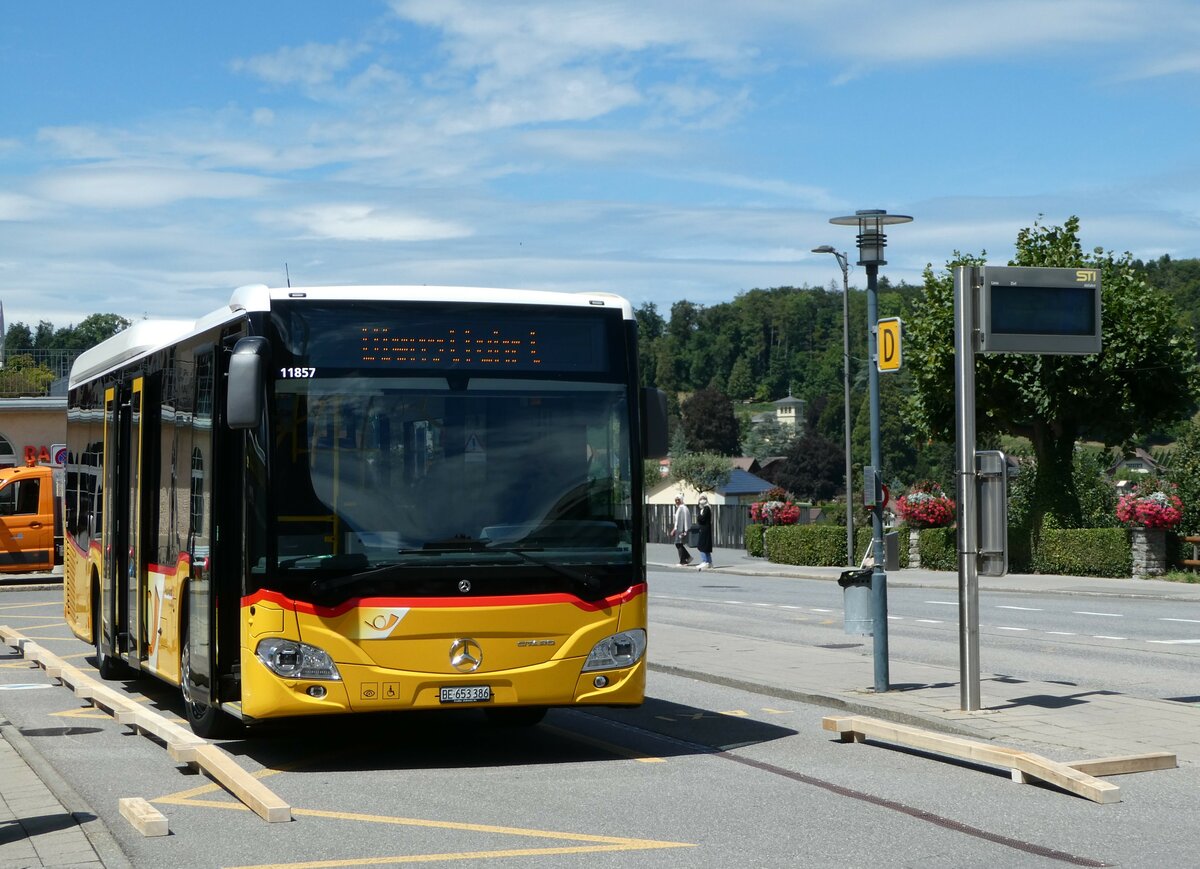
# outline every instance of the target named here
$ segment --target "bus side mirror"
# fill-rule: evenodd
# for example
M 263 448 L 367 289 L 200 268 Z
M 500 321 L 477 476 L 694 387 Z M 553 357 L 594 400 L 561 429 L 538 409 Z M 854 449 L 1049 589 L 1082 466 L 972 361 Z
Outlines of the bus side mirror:
M 641 397 L 641 410 L 643 457 L 649 459 L 666 458 L 669 449 L 667 415 L 667 396 L 663 391 L 652 387 L 643 387 Z
M 265 357 L 268 347 L 267 339 L 260 337 L 245 337 L 237 342 L 230 357 L 227 382 L 226 411 L 226 423 L 232 429 L 252 429 L 260 423 L 263 406 Z

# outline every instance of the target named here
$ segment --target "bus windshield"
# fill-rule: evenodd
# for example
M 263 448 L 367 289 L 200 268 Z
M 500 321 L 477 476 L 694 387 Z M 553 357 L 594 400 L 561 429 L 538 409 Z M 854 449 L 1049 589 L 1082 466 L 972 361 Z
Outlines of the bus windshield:
M 312 589 L 317 597 L 345 594 L 445 594 L 447 581 L 475 577 L 477 593 L 516 593 L 565 588 L 590 598 L 614 593 L 628 587 L 633 547 L 629 385 L 604 362 L 590 361 L 580 370 L 553 371 L 550 366 L 436 371 L 433 364 L 415 369 L 358 363 L 365 349 L 340 360 L 327 344 L 319 353 L 294 353 L 276 372 L 271 420 L 272 456 L 268 553 L 259 581 Z

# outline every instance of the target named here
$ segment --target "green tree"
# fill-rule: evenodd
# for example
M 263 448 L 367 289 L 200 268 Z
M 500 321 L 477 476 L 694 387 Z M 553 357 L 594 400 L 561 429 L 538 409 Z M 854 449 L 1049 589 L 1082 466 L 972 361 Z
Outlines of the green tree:
M 658 312 L 655 303 L 645 302 L 634 311 L 638 329 L 639 362 L 641 386 L 658 386 L 656 379 L 658 363 L 657 350 L 666 329 L 666 322 Z
M 45 367 L 34 363 L 32 356 L 25 354 L 8 357 L 4 368 L 0 370 L 0 397 L 42 396 L 47 394 L 50 384 L 55 380 L 55 374 Z
M 1103 349 L 1099 354 L 1083 356 L 988 354 L 976 358 L 977 429 L 981 439 L 1003 433 L 1029 438 L 1036 458 L 1030 526 L 1037 535 L 1047 514 L 1061 527 L 1078 527 L 1084 518 L 1073 470 L 1076 441 L 1085 436 L 1115 447 L 1191 413 L 1200 376 L 1189 333 L 1180 325 L 1168 299 L 1145 284 L 1128 253 L 1119 258 L 1098 248 L 1086 255 L 1078 239 L 1079 219 L 1071 216 L 1062 227 L 1035 225 L 1019 231 L 1013 265 L 1099 269 L 1102 275 Z M 943 273 L 936 275 L 930 265 L 925 271 L 925 291 L 907 322 L 905 359 L 916 389 L 907 406 L 909 420 L 923 433 L 938 439 L 952 436 L 955 417 L 953 287 L 953 267 L 981 263 L 983 258 L 956 254 Z
M 1193 418 L 1176 445 L 1168 478 L 1179 486 L 1178 493 L 1183 503 L 1183 520 L 1179 529 L 1180 533 L 1186 535 L 1200 535 L 1200 416 Z
M 753 398 L 756 388 L 752 372 L 752 367 L 749 359 L 744 355 L 738 357 L 733 366 L 728 379 L 727 388 L 730 397 L 736 400 L 745 400 Z
M 740 432 L 730 399 L 722 391 L 712 388 L 705 388 L 696 392 L 681 404 L 682 422 L 688 449 L 693 452 L 710 452 L 730 456 L 740 454 Z
M 712 492 L 729 481 L 732 471 L 732 463 L 728 457 L 712 453 L 696 452 L 674 457 L 671 463 L 671 477 L 690 485 L 700 492 Z
M 844 455 L 843 448 L 816 432 L 810 430 L 797 440 L 788 454 L 783 467 L 776 477 L 775 482 L 804 499 L 815 501 L 827 501 L 844 490 Z

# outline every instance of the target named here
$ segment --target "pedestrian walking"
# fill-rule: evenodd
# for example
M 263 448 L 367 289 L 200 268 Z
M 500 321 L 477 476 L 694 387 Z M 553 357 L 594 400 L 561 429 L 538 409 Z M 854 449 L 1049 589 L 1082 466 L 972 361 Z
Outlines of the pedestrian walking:
M 699 532 L 697 547 L 701 556 L 701 562 L 699 566 L 701 570 L 713 567 L 712 557 L 713 539 L 712 511 L 706 496 L 701 495 L 698 502 L 697 521 Z
M 682 496 L 676 496 L 675 501 L 676 506 L 675 521 L 672 533 L 679 558 L 679 566 L 685 566 L 691 563 L 692 557 L 685 545 L 690 525 L 690 514 L 687 507 L 684 503 Z

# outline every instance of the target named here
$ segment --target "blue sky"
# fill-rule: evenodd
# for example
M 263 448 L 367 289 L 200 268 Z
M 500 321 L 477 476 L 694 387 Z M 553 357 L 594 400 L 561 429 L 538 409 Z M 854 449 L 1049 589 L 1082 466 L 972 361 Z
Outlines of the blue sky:
M 247 283 L 292 284 L 403 283 L 615 291 L 667 313 L 676 300 L 716 305 L 749 288 L 841 282 L 835 260 L 809 251 L 822 243 L 853 251 L 854 229 L 829 225 L 828 218 L 871 207 L 913 216 L 915 222 L 890 229 L 886 276 L 913 281 L 960 249 L 1006 263 L 1021 227 L 1080 216 L 1084 243 L 1146 258 L 1199 256 L 1200 3 L 1138 0 L 909 0 L 903 3 L 856 0 L 606 0 L 392 0 L 388 2 L 81 2 L 5 4 L 0 33 L 0 294 L 7 321 L 76 323 L 92 312 L 155 317 L 199 316 L 225 303 L 233 287 Z

